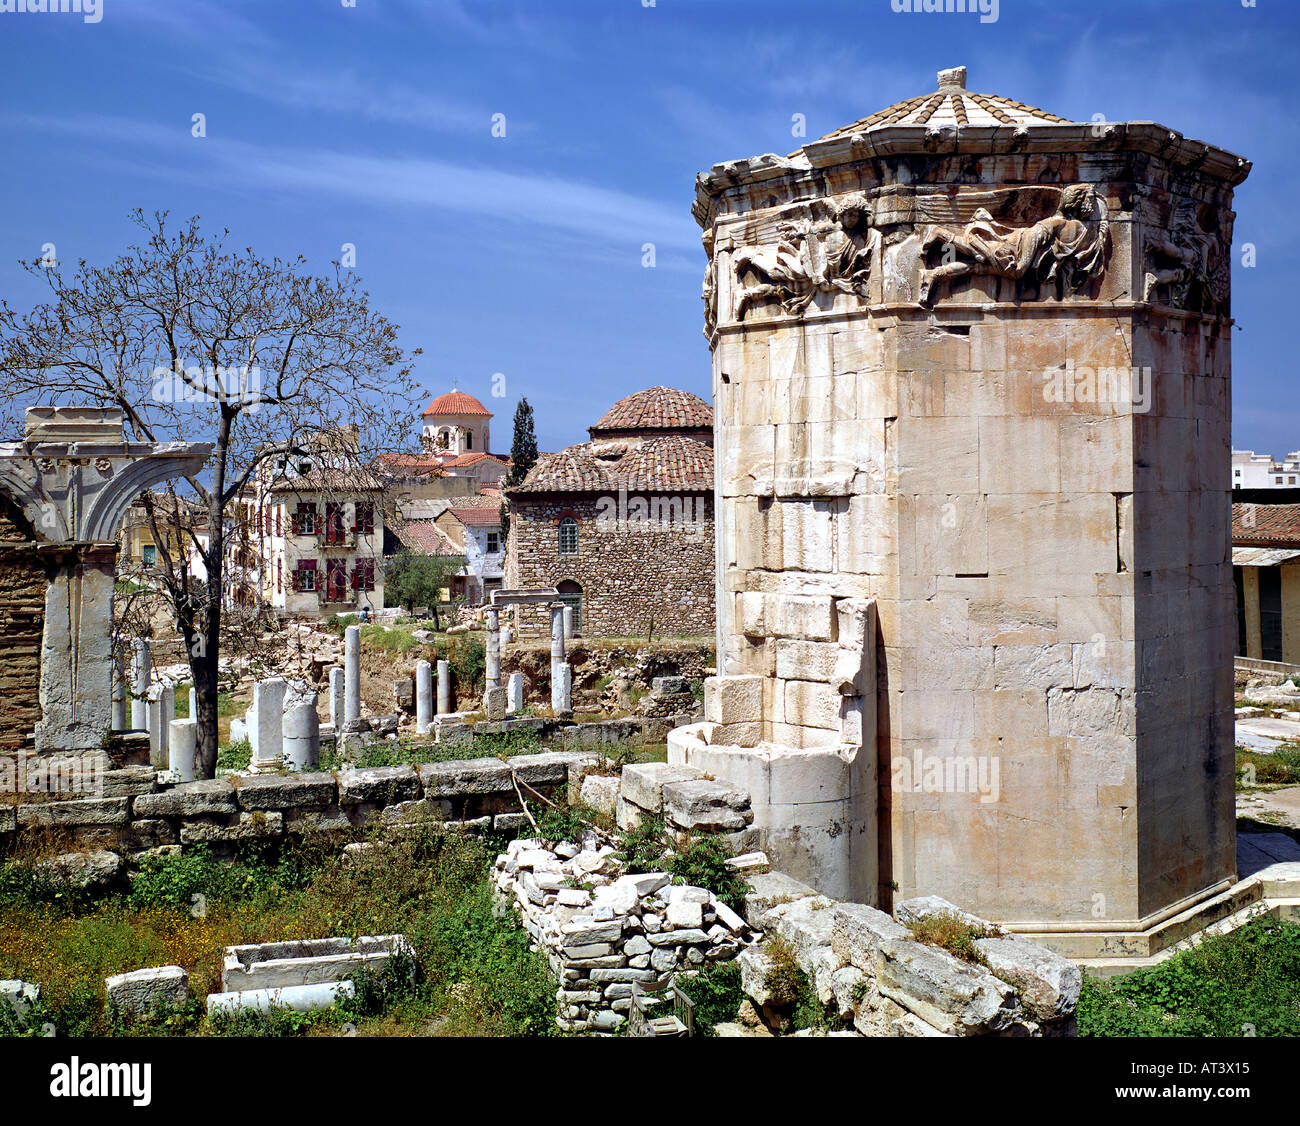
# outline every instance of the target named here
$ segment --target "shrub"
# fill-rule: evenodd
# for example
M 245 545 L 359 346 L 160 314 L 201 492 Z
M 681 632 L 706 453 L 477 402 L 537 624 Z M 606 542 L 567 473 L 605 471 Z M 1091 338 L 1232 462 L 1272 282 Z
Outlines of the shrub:
M 247 738 L 230 743 L 227 747 L 219 748 L 217 759 L 217 769 L 234 771 L 246 769 L 250 765 L 252 755 L 251 742 Z
M 669 859 L 667 867 L 676 881 L 709 889 L 723 902 L 736 911 L 741 910 L 745 897 L 752 889 L 746 880 L 726 863 L 734 854 L 723 835 L 705 835 L 692 838 L 675 850 Z
M 1229 934 L 1205 938 L 1195 946 L 1156 966 L 1102 982 L 1085 977 L 1077 1012 L 1079 1036 L 1295 1036 L 1300 1034 L 1300 924 L 1260 916 Z
M 975 964 L 986 964 L 986 959 L 975 945 L 976 940 L 1000 936 L 1002 932 L 995 927 L 990 928 L 968 923 L 952 912 L 941 912 L 924 918 L 907 921 L 906 925 L 918 941 L 946 950 L 961 960 Z
M 694 1026 L 697 1035 L 712 1036 L 715 1024 L 733 1021 L 745 997 L 741 984 L 740 966 L 734 959 L 713 963 L 695 975 L 679 975 L 675 982 L 681 990 L 694 1004 Z
M 663 869 L 666 840 L 665 822 L 661 814 L 642 819 L 640 824 L 619 834 L 619 847 L 614 854 L 623 863 L 628 873 L 659 871 Z

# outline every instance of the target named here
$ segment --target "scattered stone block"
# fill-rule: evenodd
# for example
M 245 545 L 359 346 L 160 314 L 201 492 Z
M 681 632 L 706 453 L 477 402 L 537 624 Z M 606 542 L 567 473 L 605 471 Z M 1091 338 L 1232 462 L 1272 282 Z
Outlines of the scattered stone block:
M 171 966 L 141 969 L 105 978 L 105 987 L 108 1001 L 126 1021 L 133 1022 L 149 1016 L 161 1006 L 177 1006 L 188 997 L 188 974 L 181 966 Z

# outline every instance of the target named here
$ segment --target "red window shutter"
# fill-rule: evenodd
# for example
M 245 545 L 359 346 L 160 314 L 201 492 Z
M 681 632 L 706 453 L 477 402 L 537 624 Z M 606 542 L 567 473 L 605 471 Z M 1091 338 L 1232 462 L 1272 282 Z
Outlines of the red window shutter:
M 282 506 L 278 504 L 275 507 L 275 534 L 278 536 L 282 535 Z

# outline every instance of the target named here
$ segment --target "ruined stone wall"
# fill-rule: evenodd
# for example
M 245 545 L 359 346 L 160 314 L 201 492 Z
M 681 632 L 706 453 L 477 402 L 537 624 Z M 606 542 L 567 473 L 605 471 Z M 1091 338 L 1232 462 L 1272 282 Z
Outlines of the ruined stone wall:
M 628 525 L 611 518 L 607 526 L 597 526 L 599 497 L 575 495 L 512 499 L 508 549 L 507 586 L 527 589 L 557 587 L 565 581 L 576 582 L 582 589 L 581 633 L 588 636 L 645 637 L 653 629 L 654 636 L 708 635 L 714 631 L 714 541 L 712 497 L 689 494 L 677 499 L 691 503 L 688 519 L 638 531 L 633 523 L 638 499 L 647 503 L 655 498 L 627 498 Z M 549 636 L 549 612 L 543 607 L 525 606 L 516 611 L 521 636 Z M 558 553 L 557 524 L 566 515 L 578 520 L 578 554 L 565 556 Z
M 39 688 L 40 662 L 46 590 L 48 583 L 46 571 L 36 552 L 26 521 L 7 499 L 0 498 L 0 749 L 19 747 L 40 720 Z

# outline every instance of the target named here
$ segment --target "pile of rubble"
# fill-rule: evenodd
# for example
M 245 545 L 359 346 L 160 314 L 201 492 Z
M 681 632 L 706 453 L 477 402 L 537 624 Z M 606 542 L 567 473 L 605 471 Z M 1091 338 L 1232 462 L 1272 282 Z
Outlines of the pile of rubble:
M 593 834 L 581 846 L 565 841 L 549 846 L 539 839 L 514 840 L 496 861 L 495 890 L 501 910 L 514 906 L 560 982 L 558 1027 L 571 1031 L 613 1032 L 627 1017 L 635 984 L 653 990 L 678 971 L 698 970 L 710 962 L 731 959 L 757 938 L 744 920 L 706 888 L 671 884 L 667 872 L 626 874 L 612 847 L 598 845 Z
M 780 872 L 753 876 L 744 911 L 749 924 L 766 932 L 766 940 L 747 949 L 739 956 L 743 989 L 770 1028 L 785 1028 L 795 998 L 782 993 L 783 975 L 778 972 L 782 957 L 795 959 L 821 1003 L 862 1036 L 882 1037 L 1074 1036 L 1075 1012 L 1083 979 L 1076 964 L 1028 939 L 1008 933 L 936 896 L 922 897 L 899 904 L 893 917 L 868 905 L 834 901 Z M 977 961 L 969 961 L 919 939 L 910 924 L 941 915 L 969 927 Z M 718 1028 L 722 1035 L 753 1035 L 736 1025 Z

